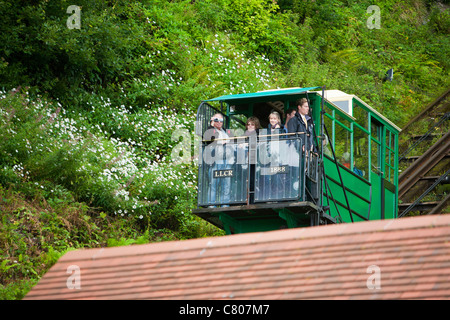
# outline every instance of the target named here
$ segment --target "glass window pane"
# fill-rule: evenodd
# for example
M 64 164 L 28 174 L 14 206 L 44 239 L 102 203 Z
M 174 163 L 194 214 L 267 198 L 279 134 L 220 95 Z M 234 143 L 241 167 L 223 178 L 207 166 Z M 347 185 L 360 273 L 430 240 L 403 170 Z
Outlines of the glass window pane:
M 371 136 L 376 139 L 376 140 L 380 142 L 381 141 L 380 138 L 381 128 L 373 119 L 371 122 Z
M 347 119 L 342 116 L 341 116 L 339 112 L 335 112 L 335 119 L 339 121 L 340 123 L 341 124 L 347 128 L 348 129 L 350 129 L 350 123 Z
M 368 130 L 368 112 L 358 105 L 356 104 L 354 104 L 353 111 L 353 117 L 357 118 L 356 119 L 356 122 L 364 128 Z
M 391 136 L 392 137 L 391 133 L 387 128 L 386 131 L 386 147 L 388 147 L 392 149 L 392 140 Z
M 394 183 L 394 169 L 395 171 L 394 158 L 395 154 L 387 148 L 386 149 L 386 166 L 385 173 L 386 171 L 385 178 L 388 180 L 392 183 Z
M 354 144 L 353 148 L 354 156 L 354 161 L 353 172 L 367 179 L 368 179 L 369 165 L 368 161 L 369 157 L 368 153 L 369 147 L 368 138 L 369 138 L 368 134 L 361 129 L 355 125 L 354 128 Z
M 198 202 L 199 206 L 211 206 L 226 205 L 238 203 L 245 203 L 247 200 L 247 191 L 249 170 L 248 161 L 248 144 L 242 138 L 240 143 L 234 143 L 233 139 L 223 143 L 212 143 L 203 145 L 199 159 Z
M 385 169 L 384 167 L 385 178 L 386 180 L 390 180 L 390 174 L 391 170 L 389 165 L 390 163 L 390 152 L 388 148 L 385 148 Z
M 348 169 L 351 169 L 351 162 L 350 164 L 351 158 L 350 154 L 351 140 L 351 135 L 350 131 L 345 128 L 337 123 L 335 125 L 335 152 L 337 160 Z
M 347 100 L 343 101 L 334 101 L 334 104 L 340 108 L 342 110 L 349 114 L 350 114 L 350 108 L 349 101 Z
M 376 141 L 372 139 L 371 142 L 371 166 L 372 166 L 371 170 L 378 173 L 381 172 L 380 163 L 380 157 L 379 159 L 380 153 L 380 146 Z
M 255 171 L 255 202 L 261 202 L 293 199 L 299 199 L 302 194 L 302 169 L 303 165 L 301 161 L 303 144 L 301 139 L 287 139 L 263 141 L 259 140 L 257 148 L 257 159 Z
M 328 156 L 332 158 L 333 157 L 332 155 L 331 146 L 330 146 L 333 142 L 333 120 L 328 117 L 329 116 L 324 116 L 324 118 L 325 126 L 327 130 L 327 131 L 323 133 L 325 134 L 326 138 L 323 143 L 323 153 Z M 329 136 L 329 139 L 327 135 L 326 137 L 326 132 L 328 132 Z

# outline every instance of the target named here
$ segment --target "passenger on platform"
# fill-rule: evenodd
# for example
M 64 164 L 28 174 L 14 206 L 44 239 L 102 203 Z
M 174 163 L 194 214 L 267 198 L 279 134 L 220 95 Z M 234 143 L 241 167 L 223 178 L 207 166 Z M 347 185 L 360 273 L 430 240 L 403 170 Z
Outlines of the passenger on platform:
M 244 136 L 248 136 L 248 144 L 246 143 L 245 145 L 247 149 L 247 153 L 249 154 L 249 158 L 248 160 L 251 165 L 254 165 L 256 162 L 256 153 L 257 137 L 259 133 L 260 127 L 260 122 L 258 118 L 253 116 L 247 119 L 246 126 L 246 130 L 244 134 Z M 240 147 L 244 145 L 240 144 L 239 147 Z
M 287 133 L 287 129 L 285 127 L 281 122 L 281 118 L 279 113 L 276 111 L 272 111 L 269 116 L 269 124 L 268 128 L 269 130 L 268 134 L 271 135 L 285 133 Z
M 312 151 L 314 147 L 313 143 L 312 128 L 313 126 L 312 119 L 309 115 L 309 106 L 308 101 L 305 97 L 301 99 L 297 100 L 297 106 L 298 110 L 293 118 L 289 120 L 287 129 L 289 133 L 299 133 L 303 140 L 304 145 L 307 145 L 307 148 L 303 150 Z
M 247 119 L 246 126 L 246 130 L 244 134 L 245 136 L 249 136 L 258 135 L 259 133 L 260 126 L 260 122 L 258 118 L 253 116 Z
M 340 160 L 340 163 L 345 167 L 349 169 L 350 169 L 350 156 L 349 152 L 344 152 Z
M 299 143 L 303 144 L 302 149 L 304 153 L 306 150 L 305 159 L 301 162 L 305 164 L 309 157 L 309 152 L 312 151 L 316 152 L 313 142 L 313 120 L 309 115 L 310 109 L 308 101 L 306 98 L 302 98 L 296 101 L 297 107 L 297 111 L 294 116 L 288 121 L 287 125 L 288 133 L 295 134 L 301 138 L 301 141 L 296 140 L 291 142 L 291 147 L 293 150 L 288 154 L 291 174 L 294 177 L 298 177 L 301 171 L 307 169 L 303 165 L 299 165 L 298 162 L 301 158 L 300 147 Z M 286 184 L 290 187 L 290 192 L 293 197 L 297 197 L 301 194 L 299 189 L 300 181 L 291 179 L 291 181 Z
M 287 131 L 287 129 L 289 120 L 294 117 L 297 111 L 293 108 L 289 108 L 286 114 L 285 124 L 284 125 Z
M 253 116 L 248 118 L 245 125 L 246 129 L 245 133 L 244 131 L 244 136 L 246 137 L 250 137 L 249 139 L 244 142 L 246 143 L 239 143 L 238 146 L 240 148 L 248 147 L 248 142 L 251 142 L 256 144 L 256 139 L 259 133 L 260 128 L 261 128 L 259 119 Z
M 228 207 L 231 199 L 231 177 L 228 176 L 234 161 L 233 150 L 228 150 L 227 145 L 232 143 L 229 138 L 233 137 L 231 130 L 223 128 L 224 120 L 224 116 L 218 112 L 211 117 L 211 123 L 204 135 L 204 140 L 207 141 L 209 149 L 207 155 L 211 157 L 206 163 L 212 164 L 209 171 L 210 182 L 211 184 L 208 193 L 208 202 L 212 205 L 209 207 L 215 207 L 215 204 L 222 204 L 222 207 Z
M 208 126 L 207 130 L 204 135 L 204 139 L 205 141 L 214 142 L 214 140 L 218 139 L 222 139 L 232 137 L 231 130 L 229 129 L 225 129 L 224 126 L 224 116 L 220 113 L 215 113 L 211 118 L 210 122 L 210 126 Z
M 246 149 L 248 157 L 246 162 L 249 163 L 249 177 L 250 175 L 249 184 L 249 190 L 254 191 L 255 188 L 254 182 L 255 180 L 255 171 L 256 157 L 257 137 L 259 133 L 260 127 L 261 129 L 259 118 L 252 116 L 247 119 L 246 126 L 246 130 L 244 135 L 249 137 L 248 140 L 248 144 L 246 144 L 247 149 Z M 254 192 L 249 193 L 250 198 L 250 202 L 253 203 L 254 199 Z
M 258 195 L 259 199 L 270 200 L 275 201 L 283 199 L 287 173 L 280 171 L 284 168 L 282 164 L 288 149 L 284 134 L 287 133 L 287 129 L 282 125 L 280 114 L 276 111 L 272 111 L 269 116 L 269 123 L 266 137 L 262 137 L 262 141 L 268 141 L 267 148 L 264 150 L 267 157 L 263 164 L 261 166 L 261 176 L 259 188 L 260 192 Z
M 254 152 L 256 149 L 257 138 L 259 133 L 260 127 L 260 120 L 256 117 L 252 116 L 247 119 L 246 124 L 246 131 L 244 132 L 244 136 L 249 138 L 243 143 L 238 143 L 238 148 L 243 149 L 241 148 L 246 148 L 245 159 L 245 163 L 248 163 L 249 160 L 251 164 L 255 164 L 256 160 L 256 153 Z M 247 156 L 250 152 L 250 159 L 247 158 Z

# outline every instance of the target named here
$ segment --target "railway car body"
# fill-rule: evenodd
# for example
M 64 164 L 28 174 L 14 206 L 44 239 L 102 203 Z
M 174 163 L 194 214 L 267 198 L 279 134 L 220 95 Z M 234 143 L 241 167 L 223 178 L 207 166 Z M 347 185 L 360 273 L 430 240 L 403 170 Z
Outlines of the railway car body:
M 327 90 L 323 87 L 292 88 L 222 96 L 201 102 L 197 112 L 196 133 L 201 136 L 199 148 L 198 208 L 193 211 L 198 216 L 225 230 L 227 234 L 282 229 L 324 224 L 396 218 L 398 205 L 398 127 L 356 96 L 337 90 Z M 281 132 L 275 135 L 267 129 L 269 112 L 275 110 L 283 116 L 292 108 L 297 109 L 297 101 L 302 98 L 308 99 L 312 124 L 311 132 Z M 208 133 L 212 117 L 219 113 L 223 115 L 227 135 L 220 137 L 216 135 L 213 141 Z M 262 124 L 258 134 L 244 134 L 247 117 L 256 116 Z

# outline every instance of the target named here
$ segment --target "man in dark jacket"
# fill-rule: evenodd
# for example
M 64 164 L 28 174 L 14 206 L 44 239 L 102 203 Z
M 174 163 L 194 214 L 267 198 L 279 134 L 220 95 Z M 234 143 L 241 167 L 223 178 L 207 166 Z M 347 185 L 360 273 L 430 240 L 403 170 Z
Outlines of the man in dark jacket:
M 293 118 L 289 120 L 288 125 L 288 133 L 299 133 L 303 140 L 303 143 L 307 146 L 305 150 L 309 151 L 313 150 L 313 139 L 312 135 L 313 131 L 313 127 L 312 118 L 308 115 L 309 111 L 309 106 L 308 102 L 306 98 L 303 98 L 297 101 L 298 110 Z

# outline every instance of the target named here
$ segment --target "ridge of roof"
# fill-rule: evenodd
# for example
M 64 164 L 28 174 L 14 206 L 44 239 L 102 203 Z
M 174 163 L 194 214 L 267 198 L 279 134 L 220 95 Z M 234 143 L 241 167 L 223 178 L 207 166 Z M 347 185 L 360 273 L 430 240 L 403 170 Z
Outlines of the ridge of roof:
M 426 225 L 430 227 L 450 226 L 450 215 L 439 215 L 437 216 L 431 216 L 411 217 L 399 219 L 379 220 L 367 222 L 360 222 L 344 224 L 329 225 L 305 228 L 286 229 L 273 231 L 249 233 L 215 237 L 163 242 L 128 246 L 91 249 L 82 249 L 68 252 L 59 260 L 63 262 L 76 261 L 87 259 L 92 260 L 118 257 L 154 254 L 162 252 L 173 252 L 214 248 L 261 244 L 293 240 L 317 239 L 326 237 L 390 231 L 399 230 L 406 230 L 422 228 Z

